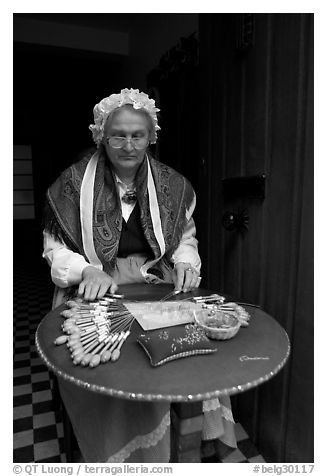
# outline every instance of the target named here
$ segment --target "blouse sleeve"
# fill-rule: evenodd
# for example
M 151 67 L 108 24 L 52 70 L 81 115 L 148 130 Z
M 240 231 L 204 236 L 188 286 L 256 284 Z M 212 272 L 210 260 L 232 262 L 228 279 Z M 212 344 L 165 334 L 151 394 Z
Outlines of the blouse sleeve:
M 198 241 L 195 236 L 196 234 L 196 229 L 194 221 L 191 216 L 186 226 L 181 240 L 177 248 L 172 256 L 172 261 L 175 265 L 180 262 L 185 262 L 190 263 L 199 273 L 201 268 L 201 261 L 200 257 L 198 253 Z
M 53 283 L 60 287 L 64 288 L 81 283 L 82 278 L 82 272 L 84 268 L 90 265 L 84 258 L 83 256 L 70 250 L 66 245 L 56 240 L 48 233 L 44 230 L 43 234 L 44 240 L 44 250 L 42 255 L 47 261 L 51 268 L 51 276 Z

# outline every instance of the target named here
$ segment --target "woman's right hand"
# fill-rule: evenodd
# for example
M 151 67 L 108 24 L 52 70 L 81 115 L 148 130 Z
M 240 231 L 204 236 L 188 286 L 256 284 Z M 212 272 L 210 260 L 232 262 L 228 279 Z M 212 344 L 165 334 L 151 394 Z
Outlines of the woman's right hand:
M 94 301 L 97 298 L 102 298 L 106 293 L 109 290 L 110 293 L 115 293 L 118 288 L 117 284 L 114 282 L 113 278 L 103 271 L 96 268 L 92 266 L 86 266 L 82 272 L 82 280 L 79 286 L 78 291 L 78 295 L 86 300 Z

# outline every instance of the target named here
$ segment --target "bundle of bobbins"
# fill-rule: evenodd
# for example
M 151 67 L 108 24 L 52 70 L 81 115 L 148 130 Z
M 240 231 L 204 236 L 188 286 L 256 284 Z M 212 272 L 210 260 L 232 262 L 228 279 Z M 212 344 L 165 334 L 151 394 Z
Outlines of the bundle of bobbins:
M 236 303 L 232 302 L 225 302 L 225 298 L 217 294 L 211 294 L 213 295 L 194 297 L 193 299 L 197 304 L 202 304 L 202 308 L 210 310 L 213 316 L 217 311 L 232 315 L 237 318 L 243 328 L 249 325 L 250 316 L 248 312 L 241 306 Z
M 78 298 L 65 302 L 68 309 L 61 312 L 61 315 L 66 319 L 62 325 L 62 329 L 65 334 L 61 335 L 55 339 L 54 343 L 57 345 L 66 344 L 71 353 L 71 357 L 75 365 L 88 366 L 92 368 L 97 366 L 101 363 L 114 362 L 119 359 L 122 346 L 130 334 L 130 329 L 135 317 L 125 308 L 121 301 L 124 296 L 118 295 L 111 295 L 110 297 L 106 296 L 94 302 L 88 302 Z

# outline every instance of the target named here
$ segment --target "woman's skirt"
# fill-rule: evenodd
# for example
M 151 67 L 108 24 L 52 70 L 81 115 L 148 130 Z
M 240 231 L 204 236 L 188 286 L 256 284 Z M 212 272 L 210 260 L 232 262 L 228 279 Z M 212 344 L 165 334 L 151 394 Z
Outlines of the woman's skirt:
M 59 387 L 61 396 L 67 412 L 71 421 L 78 444 L 85 462 L 100 463 L 106 462 L 163 463 L 168 463 L 170 459 L 170 403 L 139 402 L 120 399 L 99 394 L 76 386 L 59 378 Z M 203 428 L 203 440 L 219 439 L 232 448 L 236 447 L 234 425 L 229 396 L 203 402 L 204 421 Z M 137 256 L 118 259 L 114 279 L 117 284 L 123 284 L 145 282 L 144 278 L 139 271 L 146 258 Z M 164 271 L 164 280 L 158 278 L 158 282 L 172 282 L 171 275 Z M 56 306 L 59 303 L 57 294 Z

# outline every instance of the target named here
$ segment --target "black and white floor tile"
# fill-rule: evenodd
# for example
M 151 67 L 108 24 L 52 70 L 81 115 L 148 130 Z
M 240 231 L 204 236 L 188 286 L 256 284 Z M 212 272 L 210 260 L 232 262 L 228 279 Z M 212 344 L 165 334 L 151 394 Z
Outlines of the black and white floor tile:
M 35 260 L 33 265 L 25 264 L 14 265 L 14 320 L 13 324 L 14 334 L 13 395 L 13 459 L 14 463 L 27 462 L 66 462 L 66 456 L 64 450 L 63 420 L 61 411 L 54 409 L 51 389 L 53 385 L 52 376 L 36 352 L 34 335 L 38 324 L 44 315 L 50 310 L 52 295 L 52 285 L 50 281 L 48 269 L 41 265 L 35 267 Z M 225 463 L 251 463 L 264 462 L 263 458 L 258 452 L 241 425 L 237 422 L 236 429 L 238 448 L 221 461 Z M 208 462 L 216 462 L 216 457 L 208 458 Z

